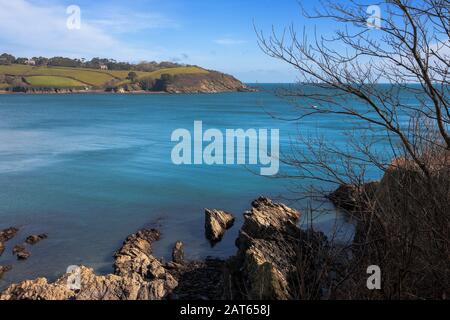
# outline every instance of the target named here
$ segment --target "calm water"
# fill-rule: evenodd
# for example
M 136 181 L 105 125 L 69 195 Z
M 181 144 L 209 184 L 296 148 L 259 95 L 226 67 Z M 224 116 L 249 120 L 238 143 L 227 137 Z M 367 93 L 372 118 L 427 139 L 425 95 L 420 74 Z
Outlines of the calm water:
M 343 143 L 345 137 L 341 134 L 350 128 L 353 124 L 326 118 L 308 120 L 299 127 L 295 123 L 276 120 L 269 116 L 268 112 L 286 115 L 293 107 L 268 92 L 203 95 L 0 95 L 0 229 L 15 225 L 21 229 L 19 235 L 7 244 L 7 248 L 0 260 L 0 264 L 10 264 L 14 268 L 0 281 L 0 288 L 12 282 L 39 276 L 54 278 L 62 274 L 68 265 L 81 264 L 93 267 L 100 272 L 111 272 L 112 255 L 127 235 L 144 226 L 156 226 L 162 231 L 163 237 L 156 247 L 156 255 L 169 258 L 171 246 L 178 239 L 185 243 L 187 257 L 194 258 L 211 255 L 225 257 L 235 253 L 234 241 L 241 223 L 243 211 L 249 208 L 251 200 L 261 195 L 277 196 L 281 194 L 290 196 L 291 181 L 262 177 L 243 166 L 174 166 L 169 155 L 174 144 L 170 139 L 172 131 L 178 128 L 192 129 L 194 120 L 202 120 L 205 128 L 280 128 L 282 150 L 288 151 L 292 138 L 300 132 L 319 131 L 337 143 Z M 223 241 L 213 248 L 203 237 L 204 207 L 220 208 L 234 212 L 238 218 L 237 224 L 226 235 Z M 16 261 L 11 253 L 12 245 L 23 241 L 26 235 L 45 232 L 49 235 L 48 239 L 31 248 L 32 258 L 22 262 Z M 317 225 L 326 231 L 330 229 L 336 217 L 334 213 L 320 218 Z M 303 209 L 308 205 L 303 202 L 293 202 L 292 206 Z

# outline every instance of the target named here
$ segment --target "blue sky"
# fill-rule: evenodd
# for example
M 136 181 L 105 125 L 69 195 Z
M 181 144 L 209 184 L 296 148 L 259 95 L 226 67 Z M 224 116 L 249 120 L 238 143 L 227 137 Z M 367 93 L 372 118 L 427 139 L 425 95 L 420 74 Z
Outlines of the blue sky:
M 273 25 L 280 30 L 292 22 L 300 28 L 305 24 L 311 27 L 313 23 L 302 18 L 300 7 L 297 0 L 168 0 L 98 1 L 74 0 L 0 0 L 0 50 L 19 56 L 54 56 L 58 55 L 82 58 L 91 58 L 96 56 L 112 58 L 122 61 L 138 62 L 142 60 L 169 60 L 183 63 L 196 64 L 232 74 L 246 82 L 293 82 L 296 78 L 295 71 L 285 64 L 264 55 L 258 47 L 253 25 L 268 31 Z M 81 30 L 68 30 L 66 26 L 67 15 L 66 8 L 70 5 L 78 5 L 81 10 Z M 315 25 L 319 32 L 325 33 L 330 31 L 330 25 Z M 308 8 L 315 6 L 319 1 L 300 1 Z

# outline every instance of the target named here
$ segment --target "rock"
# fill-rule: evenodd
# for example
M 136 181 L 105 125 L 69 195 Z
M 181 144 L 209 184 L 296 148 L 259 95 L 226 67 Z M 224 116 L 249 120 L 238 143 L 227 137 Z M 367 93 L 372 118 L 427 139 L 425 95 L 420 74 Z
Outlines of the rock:
M 238 254 L 229 261 L 230 274 L 228 283 L 232 286 L 224 291 L 231 293 L 233 299 L 267 300 L 283 300 L 300 298 L 299 287 L 299 276 L 309 270 L 297 268 L 306 264 L 298 261 L 304 259 L 303 253 L 309 248 L 313 247 L 312 243 L 324 240 L 325 236 L 321 233 L 312 231 L 308 232 L 300 229 L 297 225 L 300 216 L 299 212 L 283 204 L 275 203 L 270 199 L 262 197 L 252 202 L 252 209 L 244 214 L 245 219 L 236 242 L 238 249 Z
M 224 234 L 227 229 L 231 228 L 234 223 L 235 219 L 233 215 L 224 211 L 220 210 L 212 209 L 205 209 L 205 234 L 207 239 L 214 243 L 219 242 L 222 238 Z
M 152 243 L 160 238 L 160 233 L 156 230 L 143 229 L 127 237 L 121 248 L 115 253 L 114 274 L 109 274 L 104 276 L 96 275 L 92 269 L 83 266 L 79 267 L 77 272 L 67 273 L 53 283 L 49 283 L 47 279 L 41 278 L 11 285 L 5 291 L 0 294 L 0 300 L 34 299 L 39 300 L 65 300 L 69 299 L 82 300 L 158 300 L 166 298 L 178 284 L 177 281 L 161 262 L 152 255 Z M 78 277 L 80 286 L 76 288 L 70 285 L 74 277 Z M 16 251 L 21 252 L 22 246 L 16 246 Z
M 1 266 L 0 264 L 0 279 L 2 278 L 3 274 L 11 270 L 12 269 L 11 266 Z
M 42 240 L 47 239 L 47 234 L 42 234 L 38 235 L 31 235 L 26 238 L 25 242 L 31 245 L 33 245 L 41 241 Z
M 242 292 L 244 299 L 279 299 L 283 300 L 292 298 L 294 294 L 289 286 L 289 278 L 295 274 L 296 254 L 296 249 L 300 235 L 300 229 L 296 226 L 301 213 L 282 204 L 273 203 L 270 199 L 261 197 L 252 203 L 252 209 L 244 214 L 244 223 L 237 240 L 238 251 L 234 268 L 238 279 L 238 291 Z
M 183 244 L 181 241 L 177 241 L 174 246 L 173 250 L 172 251 L 172 261 L 175 263 L 179 264 L 183 264 L 184 262 L 184 253 Z
M 5 246 L 3 242 L 0 242 L 0 257 L 2 255 L 5 249 Z
M 10 240 L 15 237 L 18 231 L 20 231 L 16 228 L 12 227 L 5 229 L 1 231 L 0 232 L 0 242 L 5 242 Z
M 34 280 L 27 280 L 22 282 L 18 284 L 14 284 L 10 286 L 4 291 L 0 295 L 0 300 L 66 300 L 72 298 L 75 294 L 65 286 L 58 284 L 49 284 L 46 278 L 39 278 Z
M 29 258 L 31 254 L 28 251 L 24 245 L 15 245 L 13 249 L 13 254 L 16 254 L 18 260 L 25 260 Z
M 380 182 L 371 182 L 360 185 L 352 184 L 343 184 L 339 186 L 336 190 L 326 197 L 337 207 L 346 210 L 350 212 L 363 212 L 368 210 L 378 188 Z

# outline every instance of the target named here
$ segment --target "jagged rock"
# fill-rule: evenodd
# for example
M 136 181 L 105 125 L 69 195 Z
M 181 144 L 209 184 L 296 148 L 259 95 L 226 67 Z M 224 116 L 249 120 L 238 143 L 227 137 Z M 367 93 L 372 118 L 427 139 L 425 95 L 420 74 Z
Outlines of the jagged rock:
M 14 227 L 11 227 L 0 231 L 0 242 L 5 242 L 10 240 L 15 237 L 19 230 L 18 229 Z
M 26 238 L 25 242 L 31 245 L 33 245 L 41 241 L 42 240 L 47 239 L 47 234 L 42 234 L 38 235 L 31 235 Z
M 3 274 L 11 270 L 11 266 L 1 266 L 0 264 L 0 279 L 2 278 Z
M 16 255 L 18 260 L 24 260 L 28 259 L 31 255 L 24 245 L 15 245 L 13 249 L 13 254 L 15 254 Z
M 74 292 L 70 290 L 65 286 L 61 286 L 60 284 L 49 284 L 46 278 L 39 278 L 34 280 L 27 280 L 22 282 L 18 284 L 13 284 L 0 294 L 0 300 L 66 300 L 71 298 L 74 296 Z
M 297 226 L 297 222 L 300 216 L 299 212 L 284 205 L 274 203 L 269 199 L 261 197 L 252 203 L 252 209 L 244 214 L 244 223 L 236 243 L 239 249 L 236 257 L 235 268 L 238 272 L 234 275 L 238 276 L 239 287 L 244 299 L 289 299 L 294 296 L 289 287 L 289 278 L 295 274 L 296 252 L 300 235 L 300 230 Z
M 219 242 L 222 238 L 224 234 L 227 229 L 231 228 L 234 223 L 235 219 L 232 214 L 221 210 L 211 209 L 205 209 L 205 234 L 206 238 L 210 240 L 213 243 Z
M 74 273 L 67 273 L 53 283 L 48 283 L 47 279 L 43 278 L 25 281 L 19 284 L 13 284 L 0 294 L 0 300 L 31 299 L 60 300 L 70 299 L 85 300 L 157 300 L 162 299 L 169 295 L 178 284 L 177 280 L 168 271 L 163 264 L 152 255 L 152 243 L 161 237 L 157 230 L 144 229 L 128 237 L 121 248 L 115 254 L 114 273 L 103 276 L 96 275 L 92 269 L 81 266 L 76 275 L 80 281 L 79 290 L 69 285 Z
M 172 251 L 172 261 L 175 263 L 179 264 L 183 264 L 184 262 L 184 253 L 183 244 L 181 241 L 177 241 L 174 246 L 173 250 Z
M 343 184 L 339 186 L 336 190 L 326 197 L 337 207 L 351 212 L 359 212 L 366 211 L 370 205 L 370 203 L 373 199 L 379 185 L 379 182 L 369 182 L 361 185 L 351 184 Z

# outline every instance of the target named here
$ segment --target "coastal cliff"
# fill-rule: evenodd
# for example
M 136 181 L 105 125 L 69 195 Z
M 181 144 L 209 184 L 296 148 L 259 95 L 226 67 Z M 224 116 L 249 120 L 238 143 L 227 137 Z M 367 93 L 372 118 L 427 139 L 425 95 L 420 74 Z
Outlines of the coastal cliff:
M 110 63 L 111 70 L 104 65 L 96 65 L 77 63 L 75 59 L 72 66 L 59 65 L 58 59 L 53 65 L 49 64 L 34 66 L 14 63 L 5 65 L 0 64 L 0 93 L 31 93 L 35 94 L 103 92 L 114 93 L 209 93 L 254 91 L 233 76 L 196 66 L 167 63 L 138 65 Z

